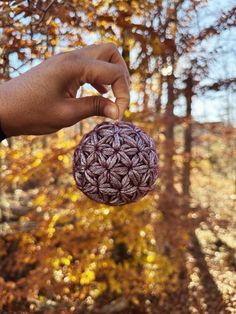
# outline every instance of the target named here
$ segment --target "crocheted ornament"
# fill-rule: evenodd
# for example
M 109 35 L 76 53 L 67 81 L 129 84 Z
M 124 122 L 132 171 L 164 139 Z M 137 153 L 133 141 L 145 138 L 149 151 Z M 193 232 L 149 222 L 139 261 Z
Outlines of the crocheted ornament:
M 103 122 L 95 127 L 92 131 L 85 135 L 75 149 L 73 159 L 73 174 L 78 188 L 90 198 L 98 202 L 110 205 L 121 205 L 133 202 L 147 194 L 153 187 L 158 175 L 158 158 L 155 149 L 155 145 L 152 139 L 141 129 L 129 122 Z

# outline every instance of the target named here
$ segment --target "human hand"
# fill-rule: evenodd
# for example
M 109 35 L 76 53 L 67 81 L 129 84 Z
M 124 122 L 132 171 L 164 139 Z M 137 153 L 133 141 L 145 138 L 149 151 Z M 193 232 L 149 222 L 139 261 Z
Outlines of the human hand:
M 57 55 L 50 58 L 23 74 L 0 85 L 0 121 L 2 129 L 7 136 L 21 135 L 26 134 L 46 134 L 54 132 L 64 127 L 68 127 L 85 118 L 96 115 L 99 116 L 105 116 L 114 119 L 121 119 L 125 110 L 128 106 L 130 101 L 129 94 L 130 76 L 126 65 L 115 44 L 111 43 L 103 43 L 105 44 L 91 45 L 69 52 Z M 102 94 L 107 92 L 105 85 L 111 85 L 116 101 L 114 102 L 100 95 L 76 98 L 77 90 L 85 83 L 89 83 Z

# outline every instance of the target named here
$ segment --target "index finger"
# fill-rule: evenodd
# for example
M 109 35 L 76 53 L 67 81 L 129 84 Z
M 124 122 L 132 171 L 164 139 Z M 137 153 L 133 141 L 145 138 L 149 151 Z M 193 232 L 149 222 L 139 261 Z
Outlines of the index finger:
M 95 59 L 104 61 L 109 62 L 115 64 L 119 64 L 123 67 L 125 71 L 128 84 L 130 84 L 130 74 L 126 63 L 119 51 L 117 46 L 113 43 L 112 42 L 108 42 L 106 43 L 89 45 L 80 49 L 74 51 L 79 53 L 78 54 L 82 56 L 84 55 L 87 58 Z
M 119 110 L 119 119 L 122 119 L 125 110 L 128 106 L 130 101 L 129 87 L 125 75 L 126 75 L 123 67 L 118 64 L 114 64 L 107 62 L 99 60 L 89 59 L 80 60 L 76 61 L 76 59 L 72 63 L 70 74 L 72 70 L 74 78 L 75 76 L 82 86 L 85 83 L 96 84 L 104 84 L 112 86 L 112 90 L 116 99 L 115 103 L 116 103 Z
M 126 109 L 128 108 L 130 100 L 129 86 L 127 80 L 123 77 L 125 76 L 120 76 L 114 81 L 112 85 L 112 89 L 113 93 L 116 98 L 116 103 L 119 109 L 119 120 L 121 120 L 123 116 Z

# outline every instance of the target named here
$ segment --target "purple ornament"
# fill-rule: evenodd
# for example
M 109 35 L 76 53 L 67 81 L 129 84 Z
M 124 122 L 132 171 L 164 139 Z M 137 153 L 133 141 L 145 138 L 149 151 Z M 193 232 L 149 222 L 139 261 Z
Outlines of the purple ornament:
M 147 194 L 153 187 L 158 175 L 158 158 L 156 153 L 154 141 L 141 129 L 129 122 L 104 122 L 98 125 L 91 131 L 83 136 L 82 140 L 75 149 L 73 159 L 73 174 L 78 188 L 86 195 L 95 201 L 109 205 L 122 205 L 133 202 Z

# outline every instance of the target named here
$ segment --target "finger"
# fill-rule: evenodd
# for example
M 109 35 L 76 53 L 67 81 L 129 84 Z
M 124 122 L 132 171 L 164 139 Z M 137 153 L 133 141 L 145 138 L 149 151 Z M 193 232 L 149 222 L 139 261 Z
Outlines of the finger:
M 112 43 L 106 43 L 108 44 L 104 44 L 105 56 L 107 51 L 108 51 L 108 60 L 104 60 L 115 64 L 119 64 L 123 66 L 126 72 L 127 76 L 128 83 L 129 85 L 131 81 L 130 76 L 129 70 L 126 63 L 124 59 L 120 53 L 116 45 L 115 46 L 115 47 L 113 46 L 114 44 L 112 44 L 110 50 L 109 49 L 109 45 Z M 111 54 L 109 59 L 109 53 Z M 113 54 L 112 52 L 113 50 Z
M 75 99 L 66 99 L 63 105 L 63 118 L 67 126 L 72 125 L 83 119 L 93 116 L 102 116 L 107 117 L 113 119 L 117 119 L 118 115 L 118 109 L 116 104 L 110 100 L 104 97 L 100 96 L 88 96 Z
M 103 94 L 108 92 L 107 88 L 104 86 L 100 84 L 94 83 L 92 84 L 91 84 L 99 93 Z
M 119 111 L 119 114 L 118 119 L 121 120 L 123 116 L 126 109 L 128 108 L 130 100 L 129 92 L 129 88 L 127 80 L 121 77 L 120 76 L 112 85 L 112 89 L 113 93 L 116 98 L 116 103 L 118 107 Z
M 104 61 L 109 62 L 115 64 L 119 64 L 124 67 L 126 74 L 128 82 L 129 85 L 130 83 L 130 75 L 129 70 L 125 61 L 119 51 L 117 46 L 113 43 L 109 42 L 106 43 L 89 45 L 80 49 L 75 50 L 76 53 L 87 58 L 95 59 Z
M 85 83 L 95 84 L 103 85 L 103 84 L 107 85 L 111 85 L 116 101 L 119 111 L 119 119 L 121 119 L 123 115 L 126 108 L 128 107 L 130 99 L 129 88 L 127 80 L 125 76 L 125 72 L 123 67 L 119 65 L 97 60 L 90 59 L 86 61 L 80 62 L 75 62 L 74 66 L 70 68 L 74 71 L 75 78 L 79 76 L 81 86 Z

